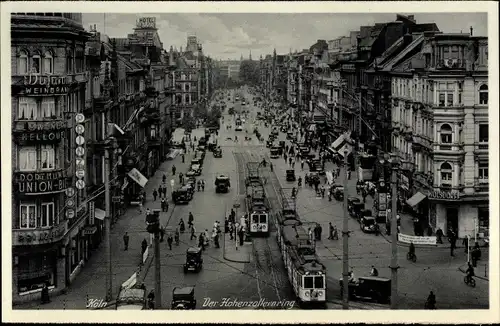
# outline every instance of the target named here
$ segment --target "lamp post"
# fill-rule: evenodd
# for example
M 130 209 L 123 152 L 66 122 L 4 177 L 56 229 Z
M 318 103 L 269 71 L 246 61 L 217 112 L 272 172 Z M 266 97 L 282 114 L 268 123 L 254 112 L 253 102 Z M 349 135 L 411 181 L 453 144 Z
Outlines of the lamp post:
M 398 265 L 398 248 L 397 243 L 398 239 L 397 220 L 397 182 L 400 163 L 399 159 L 397 157 L 393 157 L 391 161 L 391 165 L 392 171 L 391 180 L 392 194 L 391 198 L 392 202 L 391 225 L 391 247 L 392 251 L 391 264 L 391 309 L 397 309 L 398 295 L 398 275 L 397 275 L 399 266 Z
M 342 305 L 344 310 L 349 310 L 348 286 L 349 282 L 348 276 L 349 277 L 348 249 L 348 241 L 349 233 L 348 226 L 349 216 L 347 206 L 347 201 L 348 195 L 347 191 L 348 181 L 348 173 L 347 158 L 348 152 L 347 147 L 344 151 L 344 166 L 345 170 L 344 181 L 344 197 L 343 204 L 344 208 L 343 227 L 342 233 L 343 243 L 343 295 L 342 299 L 343 299 Z

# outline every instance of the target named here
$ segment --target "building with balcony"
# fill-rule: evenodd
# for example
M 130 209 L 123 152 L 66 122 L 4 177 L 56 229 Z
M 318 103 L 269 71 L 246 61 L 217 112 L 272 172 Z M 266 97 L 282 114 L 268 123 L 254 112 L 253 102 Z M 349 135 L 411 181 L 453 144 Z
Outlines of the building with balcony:
M 408 199 L 408 204 L 430 218 L 426 221 L 434 231 L 440 227 L 445 233 L 451 228 L 461 237 L 487 234 L 489 225 L 488 166 L 488 44 L 486 37 L 475 37 L 470 34 L 445 34 L 441 33 L 428 37 L 419 37 L 412 43 L 418 51 L 409 50 L 406 58 L 392 68 L 392 108 L 393 150 L 410 165 L 412 192 L 423 194 Z
M 13 189 L 12 208 L 12 247 L 13 259 L 12 298 L 15 303 L 39 298 L 42 285 L 47 284 L 51 292 L 60 292 L 71 282 L 80 269 L 85 256 L 87 243 L 83 237 L 87 211 L 85 187 L 76 188 L 76 154 L 84 154 L 85 149 L 76 144 L 76 114 L 81 113 L 84 107 L 87 75 L 84 58 L 86 41 L 89 36 L 83 27 L 81 13 L 12 13 L 11 18 L 11 36 L 12 136 Z

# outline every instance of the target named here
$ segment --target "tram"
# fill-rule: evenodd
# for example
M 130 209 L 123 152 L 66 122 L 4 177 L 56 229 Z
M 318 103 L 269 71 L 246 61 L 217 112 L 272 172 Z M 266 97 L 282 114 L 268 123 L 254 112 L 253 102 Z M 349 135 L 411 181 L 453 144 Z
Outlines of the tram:
M 248 218 L 249 218 L 249 232 L 251 236 L 269 236 L 269 204 L 265 194 L 264 186 L 262 180 L 259 175 L 259 162 L 248 162 L 247 165 L 246 192 L 247 198 L 246 198 Z
M 316 254 L 314 239 L 310 239 L 309 234 L 297 215 L 295 198 L 285 193 L 284 189 L 280 189 L 280 193 L 282 206 L 282 210 L 277 214 L 276 218 L 278 225 L 277 239 L 289 280 L 298 301 L 303 304 L 324 305 L 326 302 L 326 268 L 319 260 Z

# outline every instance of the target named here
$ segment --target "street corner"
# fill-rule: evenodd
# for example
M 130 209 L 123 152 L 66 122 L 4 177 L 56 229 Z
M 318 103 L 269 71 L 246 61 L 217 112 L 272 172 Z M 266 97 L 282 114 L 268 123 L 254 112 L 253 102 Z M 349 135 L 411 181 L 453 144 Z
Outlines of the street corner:
M 242 246 L 238 243 L 234 235 L 232 240 L 230 234 L 224 234 L 224 238 L 223 257 L 227 261 L 239 263 L 251 263 L 251 257 L 253 243 L 244 241 Z

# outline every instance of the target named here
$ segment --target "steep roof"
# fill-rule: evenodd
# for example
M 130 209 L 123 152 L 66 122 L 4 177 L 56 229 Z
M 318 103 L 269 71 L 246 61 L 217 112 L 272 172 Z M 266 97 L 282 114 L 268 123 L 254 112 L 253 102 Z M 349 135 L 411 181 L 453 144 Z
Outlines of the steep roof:
M 413 69 L 424 68 L 425 64 L 425 59 L 424 54 L 419 51 L 411 55 L 403 61 L 393 67 L 392 70 L 394 72 L 408 72 Z M 419 45 L 422 46 L 422 44 Z
M 395 65 L 396 65 L 404 59 L 407 55 L 418 47 L 420 49 L 422 45 L 425 38 L 423 34 L 417 34 L 411 36 L 415 37 L 413 42 L 408 45 L 408 46 L 395 56 L 384 64 L 382 71 L 391 71 Z

